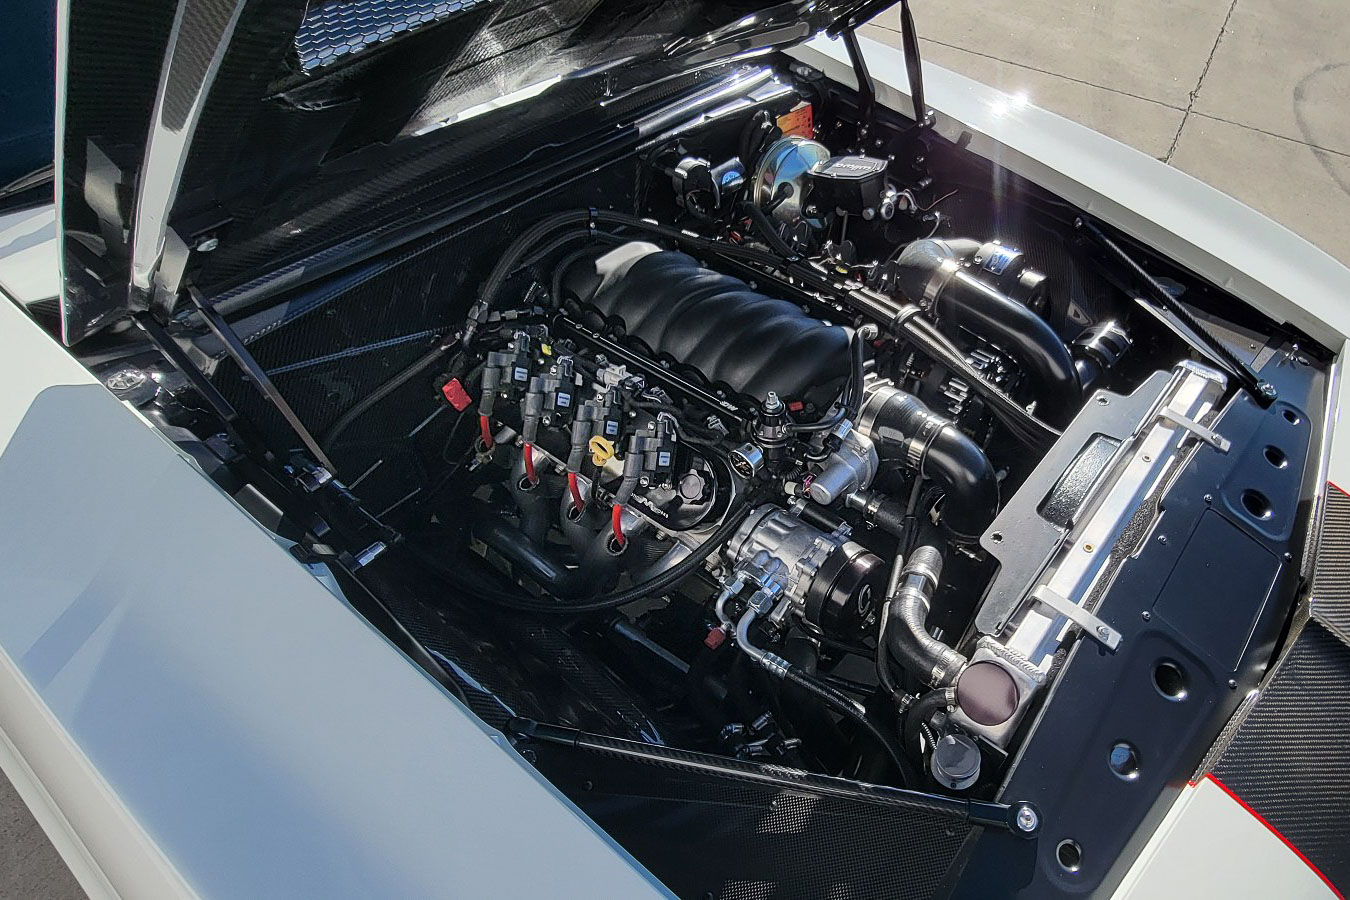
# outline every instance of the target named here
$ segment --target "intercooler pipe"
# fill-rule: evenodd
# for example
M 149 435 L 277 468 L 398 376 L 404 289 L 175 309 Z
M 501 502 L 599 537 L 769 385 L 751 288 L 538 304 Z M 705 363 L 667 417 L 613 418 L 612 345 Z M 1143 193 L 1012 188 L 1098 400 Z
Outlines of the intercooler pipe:
M 942 509 L 942 522 L 956 539 L 968 542 L 976 540 L 991 523 L 998 509 L 998 482 L 994 468 L 980 447 L 943 417 L 929 410 L 919 399 L 887 382 L 874 382 L 869 386 L 859 419 L 859 427 L 874 443 L 883 462 L 901 463 L 915 469 L 938 484 L 946 493 Z
M 1045 320 L 1034 311 L 971 273 L 965 266 L 984 245 L 972 239 L 926 239 L 908 244 L 897 259 L 896 285 L 909 299 L 930 309 L 940 324 L 962 327 L 986 339 L 1018 360 L 1030 378 L 1042 417 L 1055 424 L 1064 425 L 1078 409 L 1083 390 L 1069 349 Z
M 914 551 L 899 574 L 898 584 L 888 600 L 889 612 L 887 628 L 884 635 L 890 655 L 903 666 L 931 686 L 940 687 L 950 684 L 968 662 L 963 655 L 930 635 L 926 623 L 930 608 L 931 599 L 940 579 L 943 561 L 940 552 L 933 546 L 922 546 Z

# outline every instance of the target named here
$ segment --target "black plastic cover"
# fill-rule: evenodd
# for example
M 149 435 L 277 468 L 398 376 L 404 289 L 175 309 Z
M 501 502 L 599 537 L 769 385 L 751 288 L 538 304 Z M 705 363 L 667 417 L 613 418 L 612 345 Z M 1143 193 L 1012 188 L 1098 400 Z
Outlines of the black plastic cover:
M 806 205 L 816 209 L 815 215 L 828 216 L 836 214 L 861 215 L 868 209 L 876 211 L 880 205 L 885 188 L 885 176 L 888 163 L 885 159 L 862 156 L 835 156 L 818 165 L 806 173 Z
M 567 273 L 564 291 L 611 320 L 610 324 L 621 328 L 627 339 L 639 341 L 652 356 L 695 369 L 708 382 L 760 400 L 773 390 L 785 401 L 808 400 L 822 405 L 836 397 L 849 372 L 849 331 L 807 315 L 798 305 L 755 292 L 744 281 L 710 270 L 685 253 L 657 250 L 653 245 L 634 243 L 601 257 L 602 273 L 593 258 L 577 262 Z M 633 247 L 634 252 L 619 265 L 607 265 L 616 255 Z

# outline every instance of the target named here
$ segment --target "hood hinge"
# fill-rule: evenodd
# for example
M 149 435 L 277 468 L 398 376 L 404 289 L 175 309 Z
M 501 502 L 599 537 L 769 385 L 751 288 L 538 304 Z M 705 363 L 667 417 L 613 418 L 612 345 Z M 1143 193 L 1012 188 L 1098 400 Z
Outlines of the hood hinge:
M 893 0 L 866 4 L 855 12 L 834 22 L 826 33 L 842 38 L 856 77 L 859 102 L 858 151 L 866 154 L 868 140 L 872 138 L 875 121 L 876 96 L 875 83 L 867 67 L 855 30 L 881 12 L 895 5 Z M 900 0 L 901 43 L 905 61 L 909 91 L 913 107 L 914 129 L 919 130 L 932 127 L 933 117 L 925 102 L 921 59 L 916 28 L 908 0 Z

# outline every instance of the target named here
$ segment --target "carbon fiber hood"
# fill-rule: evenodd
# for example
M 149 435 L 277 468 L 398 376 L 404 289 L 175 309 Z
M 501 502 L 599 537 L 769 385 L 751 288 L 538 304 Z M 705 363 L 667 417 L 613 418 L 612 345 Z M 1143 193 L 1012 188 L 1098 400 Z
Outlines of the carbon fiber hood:
M 524 133 L 548 126 L 552 145 L 623 127 L 644 99 L 688 89 L 754 57 L 806 40 L 818 31 L 849 28 L 891 4 L 856 0 L 776 3 L 759 0 L 329 0 L 73 0 L 61 31 L 58 177 L 65 280 L 63 335 L 69 345 L 134 312 L 170 310 L 189 283 L 209 295 L 349 237 L 335 221 L 409 188 L 405 172 L 446 185 L 447 170 L 428 163 L 471 143 L 480 157 L 476 170 L 452 176 L 471 186 L 490 181 L 513 151 L 535 149 Z

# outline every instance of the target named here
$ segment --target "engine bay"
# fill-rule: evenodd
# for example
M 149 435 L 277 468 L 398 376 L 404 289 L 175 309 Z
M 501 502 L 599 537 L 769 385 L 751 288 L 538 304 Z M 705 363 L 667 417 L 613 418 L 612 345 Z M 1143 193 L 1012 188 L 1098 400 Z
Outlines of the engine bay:
M 1240 639 L 1217 668 L 1175 651 L 1148 651 L 1141 683 L 1164 702 L 1222 694 L 1187 740 L 1216 728 L 1271 659 L 1298 585 L 1299 499 L 1309 491 L 1327 353 L 1067 203 L 889 111 L 865 111 L 853 92 L 787 63 L 647 115 L 625 154 L 501 200 L 494 209 L 283 295 L 283 302 L 227 310 L 230 326 L 259 362 L 252 372 L 189 310 L 176 324 L 206 382 L 186 379 L 143 349 L 86 357 L 107 384 L 171 433 L 249 510 L 295 542 L 299 559 L 342 568 L 341 586 L 484 720 L 527 748 L 542 740 L 655 753 L 669 765 L 750 765 L 961 800 L 966 819 L 1033 837 L 1052 803 L 1018 780 L 1018 764 L 1046 738 L 1074 656 L 1123 661 L 1141 641 L 1132 628 L 1167 621 L 1203 642 L 1213 617 L 1133 599 L 1171 588 L 1157 555 L 1217 546 L 1239 555 L 1254 534 L 1275 568 L 1240 574 L 1267 587 L 1231 607 Z M 289 421 L 259 399 L 260 376 L 275 382 L 324 455 L 297 453 L 285 464 L 298 495 L 321 505 L 326 524 L 317 531 L 236 474 L 248 460 L 209 421 L 201 395 L 215 390 L 276 445 L 296 446 Z M 1119 737 L 1106 776 L 1136 781 L 1146 738 Z M 1250 474 L 1177 493 L 1188 480 L 1249 458 Z M 1106 698 L 1120 674 L 1092 688 Z

